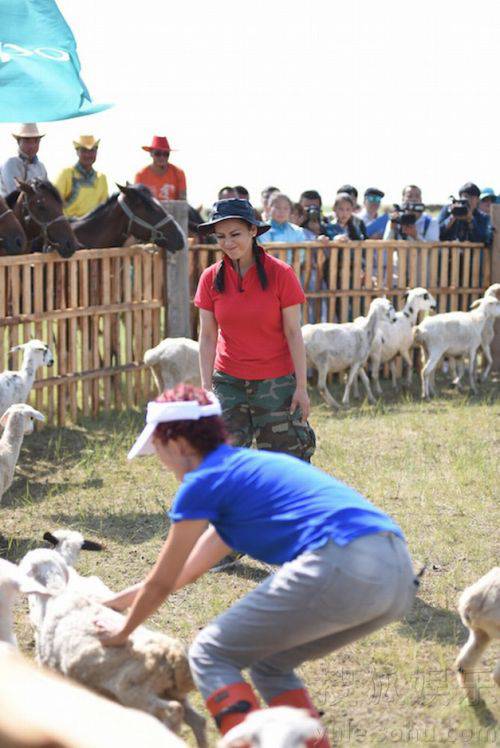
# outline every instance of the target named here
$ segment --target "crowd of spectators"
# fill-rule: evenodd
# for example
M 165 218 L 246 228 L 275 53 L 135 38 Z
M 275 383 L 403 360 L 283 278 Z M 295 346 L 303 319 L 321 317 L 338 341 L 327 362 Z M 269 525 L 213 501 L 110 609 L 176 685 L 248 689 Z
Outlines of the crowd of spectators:
M 417 240 L 427 242 L 460 240 L 490 244 L 492 237 L 490 213 L 492 203 L 498 199 L 493 189 L 488 187 L 482 190 L 472 182 L 467 182 L 458 191 L 458 199 L 451 198 L 436 217 L 427 212 L 420 187 L 412 184 L 403 187 L 400 204 L 395 204 L 391 210 L 382 209 L 383 190 L 370 186 L 364 191 L 362 206 L 358 201 L 358 191 L 353 185 L 345 184 L 338 188 L 331 214 L 325 211 L 321 196 L 317 190 L 305 190 L 296 203 L 275 185 L 262 190 L 259 216 L 270 224 L 270 230 L 261 237 L 264 242 L 296 242 L 316 239 L 338 241 L 372 239 Z M 73 142 L 77 162 L 61 171 L 54 181 L 62 196 L 66 215 L 79 219 L 108 199 L 107 177 L 94 169 L 100 141 L 91 135 L 83 135 Z M 154 135 L 150 144 L 142 147 L 153 160 L 136 174 L 134 182 L 146 185 L 158 200 L 182 200 L 187 198 L 185 173 L 170 161 L 171 147 L 167 137 Z M 17 180 L 26 181 L 34 178 L 47 179 L 47 171 L 37 155 L 44 135 L 33 122 L 19 126 L 12 134 L 17 142 L 18 152 L 0 165 L 0 193 L 3 197 L 17 188 Z M 250 198 L 248 190 L 241 185 L 221 187 L 216 199 Z

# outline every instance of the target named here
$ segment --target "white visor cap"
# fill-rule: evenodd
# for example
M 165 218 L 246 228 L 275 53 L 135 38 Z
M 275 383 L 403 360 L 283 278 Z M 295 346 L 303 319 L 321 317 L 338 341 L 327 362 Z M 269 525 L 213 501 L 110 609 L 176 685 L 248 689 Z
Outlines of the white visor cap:
M 146 425 L 130 450 L 127 457 L 130 460 L 138 456 L 143 456 L 155 454 L 155 449 L 152 442 L 152 436 L 158 424 L 172 421 L 197 420 L 203 417 L 222 415 L 221 404 L 214 394 L 207 392 L 207 396 L 211 402 L 207 405 L 200 405 L 197 401 L 149 402 L 147 407 L 146 420 Z

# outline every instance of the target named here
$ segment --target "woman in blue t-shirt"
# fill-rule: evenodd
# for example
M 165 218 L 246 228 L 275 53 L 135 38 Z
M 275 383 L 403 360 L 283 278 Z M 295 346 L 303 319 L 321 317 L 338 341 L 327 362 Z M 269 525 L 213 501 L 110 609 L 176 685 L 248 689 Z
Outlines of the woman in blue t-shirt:
M 289 705 L 317 713 L 295 669 L 304 661 L 325 655 L 401 617 L 411 604 L 415 590 L 415 578 L 402 531 L 393 521 L 354 490 L 307 463 L 285 454 L 229 447 L 219 402 L 213 395 L 190 385 L 179 385 L 148 405 L 146 426 L 129 453 L 129 459 L 141 454 L 154 454 L 181 482 L 170 512 L 172 526 L 155 565 L 145 580 L 108 600 L 106 604 L 119 611 L 131 606 L 122 628 L 110 631 L 109 624 L 95 622 L 104 645 L 123 646 L 131 632 L 157 610 L 170 594 L 199 578 L 232 549 L 280 567 L 258 586 L 203 629 L 191 646 L 189 656 L 193 677 L 222 734 L 246 718 L 247 713 L 259 707 L 255 692 L 241 675 L 246 668 L 256 688 L 268 706 Z M 307 744 L 323 748 L 330 745 L 326 735 Z

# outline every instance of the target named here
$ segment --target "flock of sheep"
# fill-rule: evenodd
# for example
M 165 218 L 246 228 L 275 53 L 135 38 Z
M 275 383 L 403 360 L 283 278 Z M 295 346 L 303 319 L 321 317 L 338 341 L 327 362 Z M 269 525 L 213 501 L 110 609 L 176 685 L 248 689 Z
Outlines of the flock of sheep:
M 125 748 L 140 739 L 143 745 L 185 746 L 176 735 L 183 721 L 192 728 L 199 748 L 207 748 L 205 721 L 190 705 L 187 694 L 194 688 L 185 649 L 178 640 L 140 626 L 124 648 L 103 648 L 95 634 L 95 620 L 120 616 L 101 603 L 113 593 L 98 577 L 83 577 L 73 568 L 81 550 L 98 550 L 78 532 L 60 531 L 43 536 L 53 547 L 29 551 L 18 566 L 0 559 L 0 643 L 0 666 L 8 665 L 12 674 L 46 682 L 47 693 L 62 691 L 68 702 L 75 698 L 74 686 L 59 680 L 47 670 L 37 670 L 12 649 L 17 644 L 13 630 L 13 605 L 18 594 L 27 593 L 38 662 L 118 703 L 103 705 L 97 696 L 77 693 L 83 709 L 98 712 L 112 734 L 112 724 L 127 725 L 120 741 Z M 399 353 L 407 367 L 405 383 L 410 386 L 413 366 L 412 347 L 416 344 L 422 348 L 424 363 L 421 373 L 423 398 L 435 394 L 435 369 L 446 358 L 458 384 L 467 361 L 471 390 L 476 391 L 476 358 L 480 348 L 483 354 L 483 380 L 487 378 L 492 362 L 490 347 L 494 334 L 494 321 L 500 314 L 500 284 L 493 284 L 469 311 L 428 315 L 417 325 L 419 314 L 433 311 L 437 303 L 425 288 L 415 288 L 407 292 L 404 306 L 398 313 L 386 298 L 373 299 L 367 315 L 345 324 L 324 323 L 303 325 L 303 334 L 309 365 L 318 371 L 318 390 L 329 407 L 340 407 L 327 388 L 328 373 L 348 372 L 342 404 L 349 405 L 350 392 L 361 378 L 370 402 L 375 402 L 365 366 L 369 368 L 375 393 L 380 396 L 379 369 L 388 362 L 394 389 L 398 386 L 395 358 Z M 32 340 L 13 349 L 23 351 L 21 370 L 0 373 L 0 424 L 5 428 L 0 443 L 0 499 L 12 482 L 23 439 L 44 416 L 26 403 L 38 368 L 53 364 L 53 355 L 45 342 Z M 477 697 L 473 670 L 489 641 L 500 637 L 500 567 L 495 568 L 462 593 L 459 603 L 460 616 L 470 635 L 456 661 L 458 678 L 471 701 Z M 283 707 L 254 713 L 219 743 L 226 747 L 246 744 L 272 748 L 302 746 L 319 728 L 319 723 L 304 712 Z M 185 338 L 168 338 L 146 353 L 143 361 L 151 367 L 159 392 L 181 381 L 199 384 L 198 343 Z M 67 744 L 83 747 L 96 744 L 75 739 Z M 500 687 L 500 666 L 498 662 L 492 677 Z M 0 689 L 0 706 L 10 696 Z

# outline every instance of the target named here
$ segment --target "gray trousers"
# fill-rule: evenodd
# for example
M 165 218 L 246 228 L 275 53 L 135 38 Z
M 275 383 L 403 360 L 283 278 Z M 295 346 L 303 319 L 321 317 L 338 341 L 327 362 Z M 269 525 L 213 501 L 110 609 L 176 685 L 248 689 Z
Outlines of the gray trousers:
M 364 536 L 342 547 L 330 541 L 317 550 L 306 552 L 283 566 L 201 631 L 190 648 L 189 657 L 194 680 L 204 699 L 220 688 L 242 680 L 241 670 L 247 669 L 256 688 L 267 703 L 274 697 L 286 691 L 303 688 L 303 683 L 293 670 L 305 661 L 318 658 L 358 639 L 403 616 L 412 604 L 416 589 L 411 561 L 405 542 L 390 532 Z

